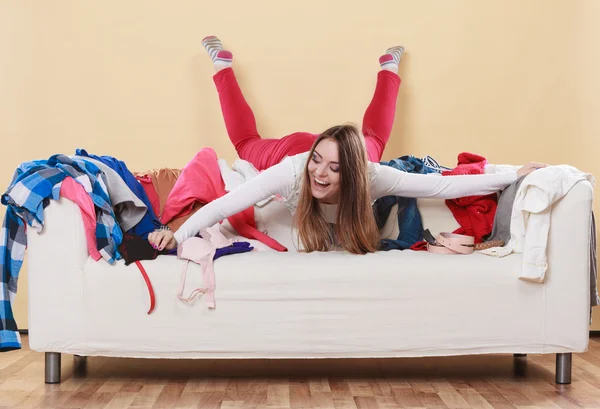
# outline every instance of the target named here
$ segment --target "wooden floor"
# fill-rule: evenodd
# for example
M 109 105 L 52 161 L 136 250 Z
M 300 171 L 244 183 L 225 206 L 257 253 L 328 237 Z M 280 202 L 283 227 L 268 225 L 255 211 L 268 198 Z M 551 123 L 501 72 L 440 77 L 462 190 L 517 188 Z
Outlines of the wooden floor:
M 555 355 L 530 355 L 525 359 L 515 359 L 508 355 L 474 356 L 439 358 L 351 360 L 228 360 L 164 360 L 88 358 L 86 368 L 74 368 L 72 356 L 62 354 L 63 383 L 48 386 L 44 382 L 44 354 L 31 351 L 26 347 L 28 341 L 25 335 L 22 350 L 0 354 L 0 408 L 308 408 L 589 408 L 600 408 L 600 338 L 591 338 L 589 352 L 573 355 L 573 384 L 560 386 L 554 383 Z

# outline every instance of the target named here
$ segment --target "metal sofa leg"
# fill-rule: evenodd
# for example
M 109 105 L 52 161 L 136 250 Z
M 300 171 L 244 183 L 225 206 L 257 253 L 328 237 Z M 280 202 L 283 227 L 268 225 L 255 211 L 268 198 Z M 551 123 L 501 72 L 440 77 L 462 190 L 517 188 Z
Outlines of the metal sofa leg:
M 45 352 L 45 383 L 52 384 L 61 383 L 61 354 L 54 352 Z
M 561 384 L 571 384 L 572 362 L 572 353 L 556 353 L 556 383 Z
M 87 356 L 78 355 L 74 355 L 74 362 L 75 366 L 83 366 L 87 365 Z
M 74 354 L 74 358 L 73 373 L 74 377 L 85 377 L 87 374 L 87 356 L 75 355 Z

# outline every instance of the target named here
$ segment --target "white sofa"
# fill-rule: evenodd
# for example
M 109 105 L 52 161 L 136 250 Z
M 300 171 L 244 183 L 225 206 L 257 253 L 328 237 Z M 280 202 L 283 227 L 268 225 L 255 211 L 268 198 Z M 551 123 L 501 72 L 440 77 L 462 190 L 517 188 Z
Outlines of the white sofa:
M 60 353 L 88 356 L 159 358 L 320 358 L 412 357 L 504 353 L 557 353 L 557 382 L 570 383 L 571 352 L 583 352 L 588 348 L 590 309 L 589 250 L 592 189 L 588 182 L 580 182 L 553 209 L 548 249 L 549 268 L 543 284 L 519 280 L 521 253 L 500 259 L 476 253 L 469 255 L 439 255 L 426 252 L 394 251 L 358 256 L 340 252 L 304 254 L 293 251 L 290 215 L 281 203 L 272 202 L 256 211 L 259 225 L 291 250 L 287 254 L 265 250 L 223 257 L 215 262 L 216 280 L 216 309 L 209 310 L 201 297 L 189 306 L 176 298 L 183 263 L 174 256 L 160 256 L 154 261 L 143 261 L 156 293 L 156 310 L 148 316 L 149 294 L 137 266 L 125 266 L 123 260 L 112 265 L 88 257 L 82 221 L 78 207 L 65 199 L 50 204 L 45 210 L 46 226 L 42 235 L 28 229 L 29 307 L 29 344 L 33 350 L 46 352 L 46 382 L 60 382 Z M 418 200 L 425 227 L 434 233 L 453 230 L 458 225 L 442 200 Z M 196 265 L 189 266 L 187 289 L 201 284 L 201 269 Z

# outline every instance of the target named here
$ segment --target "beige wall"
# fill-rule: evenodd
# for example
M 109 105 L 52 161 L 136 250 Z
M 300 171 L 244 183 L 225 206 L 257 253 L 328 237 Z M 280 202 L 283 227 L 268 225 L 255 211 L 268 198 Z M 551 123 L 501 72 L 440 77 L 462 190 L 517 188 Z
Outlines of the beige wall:
M 445 164 L 453 164 L 457 154 L 465 149 L 486 156 L 491 162 L 517 164 L 530 160 L 570 164 L 600 176 L 599 151 L 600 73 L 600 2 L 593 0 L 509 0 L 491 3 L 476 0 L 434 1 L 376 1 L 362 2 L 307 0 L 300 2 L 274 1 L 195 1 L 159 2 L 110 0 L 104 2 L 0 0 L 0 127 L 2 158 L 0 165 L 0 185 L 4 191 L 16 166 L 22 161 L 45 158 L 56 152 L 71 153 L 78 146 L 124 159 L 133 170 L 164 166 L 181 167 L 203 146 L 213 146 L 221 157 L 231 160 L 236 156 L 227 138 L 211 76 L 213 69 L 199 41 L 207 34 L 218 34 L 235 56 L 235 69 L 264 136 L 273 137 L 299 130 L 318 131 L 333 124 L 348 121 L 360 122 L 374 87 L 378 56 L 389 46 L 403 44 L 408 48 L 401 65 L 402 84 L 394 131 L 384 157 L 389 158 L 405 154 L 432 155 Z M 26 271 L 22 272 L 16 312 L 20 327 L 27 327 Z

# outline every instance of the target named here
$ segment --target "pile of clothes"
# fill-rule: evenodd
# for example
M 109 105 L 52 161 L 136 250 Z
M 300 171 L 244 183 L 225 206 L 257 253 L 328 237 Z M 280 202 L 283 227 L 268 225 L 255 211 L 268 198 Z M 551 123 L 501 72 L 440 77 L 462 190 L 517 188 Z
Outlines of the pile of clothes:
M 460 226 L 453 233 L 472 236 L 478 253 L 496 257 L 503 257 L 513 253 L 521 253 L 523 258 L 519 279 L 539 283 L 543 283 L 548 266 L 546 250 L 553 206 L 569 192 L 579 181 L 589 181 L 594 187 L 595 181 L 594 176 L 567 165 L 557 165 L 539 169 L 527 176 L 519 178 L 498 194 L 464 197 L 444 201 Z M 400 249 L 427 250 L 427 242 L 423 240 L 424 230 L 416 199 L 389 196 L 379 199 L 374 204 L 377 223 L 380 230 L 386 224 L 392 208 L 397 205 L 398 233 L 396 239 L 384 239 L 381 243 L 382 250 Z M 410 156 L 405 156 L 380 164 L 394 167 L 405 172 L 426 174 L 438 172 L 441 176 L 508 172 L 518 170 L 518 166 L 488 164 L 485 157 L 466 152 L 459 154 L 456 168 L 442 167 L 430 156 L 421 159 Z M 593 211 L 591 216 L 589 249 L 590 257 L 590 307 L 600 305 L 600 299 L 597 289 L 597 256 L 595 219 Z
M 0 267 L 2 274 L 0 285 L 0 350 L 21 348 L 11 304 L 16 294 L 18 278 L 27 245 L 26 228 L 32 228 L 39 233 L 44 229 L 44 210 L 51 201 L 65 197 L 78 205 L 81 211 L 89 254 L 96 261 L 102 259 L 111 264 L 123 258 L 127 264 L 136 262 L 151 291 L 151 286 L 139 260 L 155 259 L 160 253 L 149 244 L 147 237 L 151 232 L 168 226 L 174 231 L 205 204 L 225 194 L 226 188 L 215 152 L 209 148 L 201 150 L 182 170 L 162 169 L 133 174 L 124 162 L 113 157 L 90 154 L 84 149 L 77 149 L 74 155 L 56 154 L 47 159 L 22 163 L 16 170 L 10 185 L 0 199 L 7 208 L 0 235 Z M 229 218 L 241 237 L 259 240 L 281 252 L 286 248 L 256 229 L 253 207 Z M 247 241 L 229 244 L 212 255 L 211 260 L 222 255 L 246 252 L 253 249 Z
M 392 196 L 388 196 L 379 199 L 374 203 L 377 224 L 380 229 L 384 226 L 390 214 L 391 209 L 396 205 L 398 210 L 398 229 L 399 233 L 397 239 L 384 239 L 381 243 L 382 250 L 404 249 L 421 250 L 426 250 L 426 243 L 423 239 L 423 229 L 422 220 L 417 205 L 417 199 Z M 473 196 L 447 200 L 446 203 L 461 227 L 453 232 L 458 234 L 471 236 L 475 237 L 475 243 L 481 243 L 489 237 L 493 227 L 497 204 L 497 194 L 491 194 L 483 196 Z M 486 159 L 479 155 L 466 152 L 459 154 L 457 166 L 453 168 L 442 166 L 429 155 L 421 159 L 413 156 L 404 156 L 388 162 L 380 162 L 385 166 L 390 166 L 402 171 L 410 173 L 429 174 L 437 173 L 443 176 L 454 175 L 481 174 L 485 173 Z

